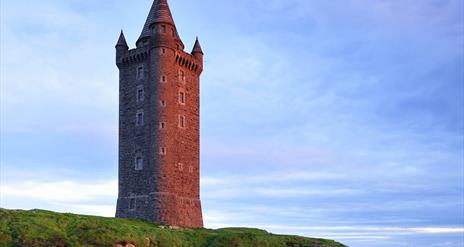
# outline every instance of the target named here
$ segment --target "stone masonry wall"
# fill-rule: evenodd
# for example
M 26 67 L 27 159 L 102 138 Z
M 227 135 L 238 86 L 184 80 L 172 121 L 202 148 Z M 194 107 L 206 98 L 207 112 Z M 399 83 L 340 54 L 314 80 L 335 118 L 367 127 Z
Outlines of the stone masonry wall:
M 180 50 L 150 44 L 127 52 L 119 59 L 120 80 L 119 172 L 119 192 L 116 217 L 147 219 L 152 222 L 182 227 L 203 227 L 199 189 L 200 170 L 199 157 L 200 152 L 199 133 L 199 78 L 201 71 L 193 65 L 202 66 L 201 62 L 196 60 L 193 56 Z M 143 169 L 135 170 L 135 160 L 138 155 L 143 157 Z M 143 112 L 144 116 L 144 122 L 143 126 L 137 126 L 136 121 L 137 112 Z M 137 92 L 142 87 L 145 95 L 143 101 L 137 101 Z M 141 65 L 145 74 L 140 79 L 136 76 Z M 185 104 L 180 101 L 180 92 L 184 93 Z M 180 126 L 180 116 L 184 116 L 184 127 Z M 166 154 L 161 154 L 161 148 L 165 148 Z M 135 203 L 131 209 L 131 201 Z M 160 123 L 164 123 L 163 129 Z

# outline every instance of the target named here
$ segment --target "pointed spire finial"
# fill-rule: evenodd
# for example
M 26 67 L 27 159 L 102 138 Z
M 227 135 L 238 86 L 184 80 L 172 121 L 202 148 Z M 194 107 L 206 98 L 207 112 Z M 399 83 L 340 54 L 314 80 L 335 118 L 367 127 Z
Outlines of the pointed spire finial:
M 192 52 L 192 54 L 196 53 L 200 53 L 203 54 L 203 53 L 198 37 L 196 37 L 196 39 Z
M 124 34 L 122 28 L 121 31 L 118 41 L 116 45 L 117 46 L 115 47 L 120 46 L 128 47 Z

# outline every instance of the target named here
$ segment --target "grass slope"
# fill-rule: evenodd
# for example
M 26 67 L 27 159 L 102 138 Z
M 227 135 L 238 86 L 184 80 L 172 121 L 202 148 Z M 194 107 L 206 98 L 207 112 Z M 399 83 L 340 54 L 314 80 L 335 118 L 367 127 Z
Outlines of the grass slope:
M 19 210 L 8 210 L 0 208 L 0 246 L 102 246 L 112 246 L 121 241 L 126 241 L 138 247 L 252 247 L 284 247 L 288 246 L 309 247 L 342 247 L 345 246 L 332 240 L 314 239 L 292 236 L 274 235 L 262 230 L 241 228 L 231 228 L 214 230 L 204 229 L 191 229 L 179 230 L 169 229 L 143 221 L 137 220 L 121 219 L 58 213 L 40 210 L 23 211 Z

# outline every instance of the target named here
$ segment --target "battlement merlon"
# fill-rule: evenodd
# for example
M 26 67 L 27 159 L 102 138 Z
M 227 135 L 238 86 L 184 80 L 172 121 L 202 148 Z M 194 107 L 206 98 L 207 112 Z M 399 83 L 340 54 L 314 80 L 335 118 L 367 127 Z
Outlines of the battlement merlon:
M 175 57 L 175 63 L 199 74 L 201 74 L 203 70 L 203 53 L 197 37 L 195 44 L 191 54 L 183 50 L 178 50 L 168 47 L 161 45 L 157 42 L 153 42 L 147 43 L 147 46 L 138 47 L 138 48 L 129 49 L 126 45 L 122 45 L 121 36 L 116 47 L 116 63 L 118 66 L 128 65 L 136 63 L 140 63 L 146 60 L 153 49 L 159 48 L 163 48 L 170 49 L 174 50 Z M 125 40 L 124 36 L 125 35 L 121 34 L 124 40 Z

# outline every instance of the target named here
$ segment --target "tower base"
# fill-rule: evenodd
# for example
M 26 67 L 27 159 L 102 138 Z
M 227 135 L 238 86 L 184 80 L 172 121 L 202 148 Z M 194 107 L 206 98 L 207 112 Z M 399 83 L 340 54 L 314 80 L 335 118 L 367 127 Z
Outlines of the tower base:
M 117 203 L 116 218 L 123 218 L 142 219 L 157 224 L 186 228 L 203 228 L 203 224 L 201 202 L 199 199 L 180 197 L 171 193 L 159 193 L 151 193 L 148 195 L 135 195 L 127 197 L 119 197 Z

